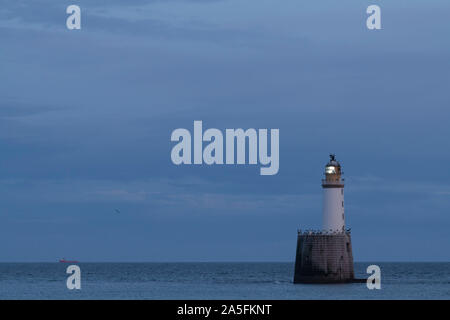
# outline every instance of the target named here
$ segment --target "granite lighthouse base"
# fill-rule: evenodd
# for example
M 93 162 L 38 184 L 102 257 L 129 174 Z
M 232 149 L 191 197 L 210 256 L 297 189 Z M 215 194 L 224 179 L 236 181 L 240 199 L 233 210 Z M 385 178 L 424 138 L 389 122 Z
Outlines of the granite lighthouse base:
M 295 266 L 294 283 L 340 283 L 355 282 L 351 240 L 351 235 L 349 231 L 338 233 L 310 232 L 300 232 L 299 230 L 298 235 Z

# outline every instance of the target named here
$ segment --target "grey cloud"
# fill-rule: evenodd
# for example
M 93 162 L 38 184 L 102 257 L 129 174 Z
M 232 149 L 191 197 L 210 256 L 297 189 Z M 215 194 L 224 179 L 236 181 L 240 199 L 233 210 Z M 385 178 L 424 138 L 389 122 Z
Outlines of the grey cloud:
M 36 115 L 43 114 L 60 110 L 60 108 L 54 106 L 38 105 L 34 105 L 19 103 L 5 99 L 0 104 L 0 119 L 6 119 L 17 118 L 28 117 Z

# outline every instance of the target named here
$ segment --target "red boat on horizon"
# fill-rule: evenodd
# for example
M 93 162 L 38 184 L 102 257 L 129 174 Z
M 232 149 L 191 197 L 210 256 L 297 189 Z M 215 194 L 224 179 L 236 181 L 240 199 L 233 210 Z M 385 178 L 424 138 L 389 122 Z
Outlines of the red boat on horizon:
M 78 261 L 74 260 L 67 260 L 64 258 L 63 258 L 58 261 L 61 263 L 79 263 Z

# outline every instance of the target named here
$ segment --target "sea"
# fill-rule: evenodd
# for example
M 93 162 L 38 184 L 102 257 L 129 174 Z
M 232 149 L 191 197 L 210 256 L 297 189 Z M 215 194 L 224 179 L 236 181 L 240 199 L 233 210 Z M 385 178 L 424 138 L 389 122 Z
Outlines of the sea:
M 79 263 L 81 274 L 81 289 L 68 289 L 66 283 L 69 276 L 66 272 L 70 264 L 62 263 L 0 263 L 0 299 L 185 299 L 368 299 L 450 299 L 450 263 L 355 262 L 355 276 L 359 278 L 367 278 L 366 268 L 370 265 L 378 265 L 381 269 L 381 289 L 368 289 L 366 283 L 336 284 L 293 284 L 294 263 L 218 263 L 206 263 Z

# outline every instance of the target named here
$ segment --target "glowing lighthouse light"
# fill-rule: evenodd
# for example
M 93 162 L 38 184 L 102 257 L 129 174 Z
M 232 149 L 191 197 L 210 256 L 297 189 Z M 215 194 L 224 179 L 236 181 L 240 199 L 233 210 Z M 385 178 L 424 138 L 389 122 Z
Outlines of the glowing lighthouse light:
M 340 164 L 336 160 L 334 154 L 330 155 L 330 160 L 325 167 L 325 179 L 322 180 L 322 186 L 324 191 L 323 198 L 323 232 L 345 232 L 344 198 L 344 179 L 340 179 L 342 173 Z

